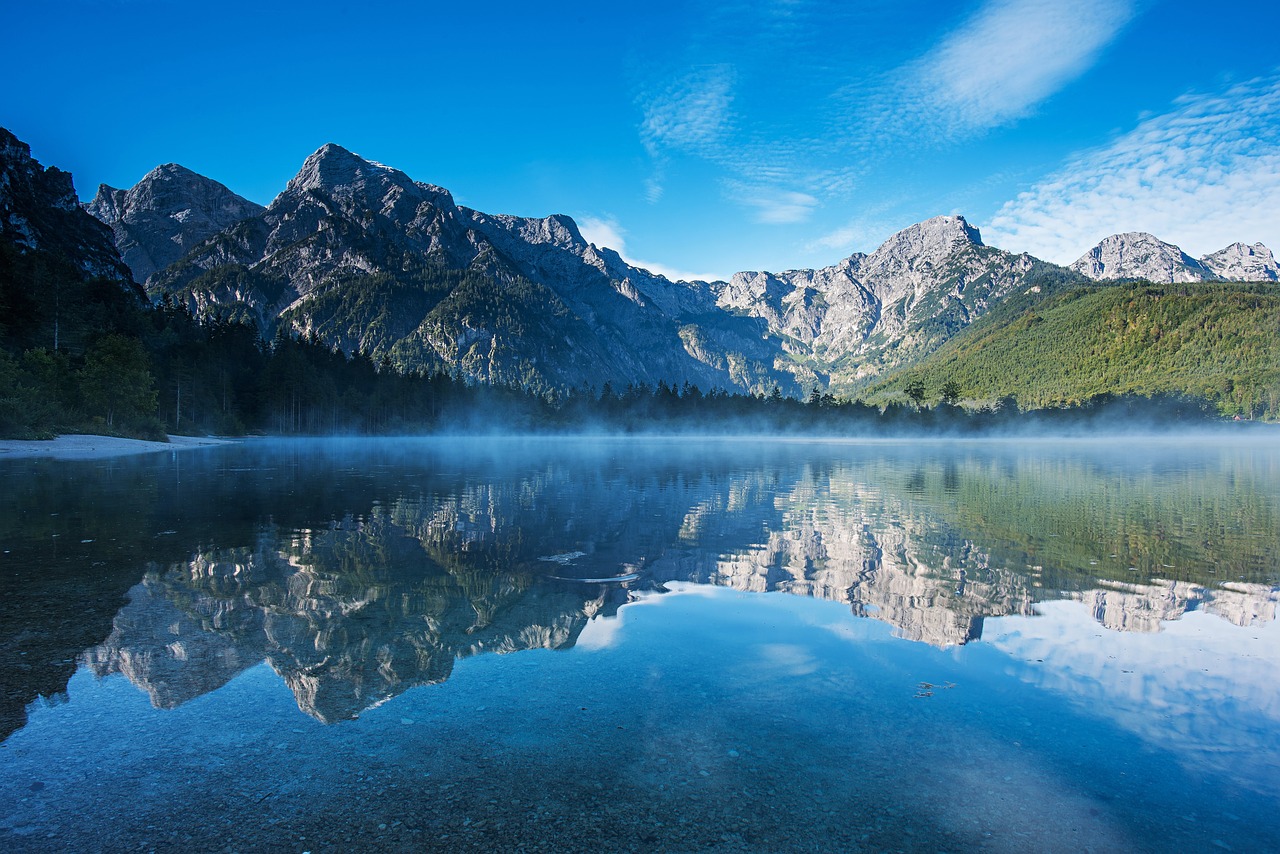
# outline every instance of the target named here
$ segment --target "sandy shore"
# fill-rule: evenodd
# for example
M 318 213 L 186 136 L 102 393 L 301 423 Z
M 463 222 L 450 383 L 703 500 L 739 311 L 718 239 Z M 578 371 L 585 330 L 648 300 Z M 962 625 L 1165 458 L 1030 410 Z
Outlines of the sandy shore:
M 20 458 L 44 457 L 69 460 L 94 459 L 134 454 L 181 450 L 227 444 L 231 440 L 177 436 L 170 436 L 168 443 L 92 435 L 63 435 L 51 440 L 38 440 L 32 441 L 0 439 L 0 460 Z

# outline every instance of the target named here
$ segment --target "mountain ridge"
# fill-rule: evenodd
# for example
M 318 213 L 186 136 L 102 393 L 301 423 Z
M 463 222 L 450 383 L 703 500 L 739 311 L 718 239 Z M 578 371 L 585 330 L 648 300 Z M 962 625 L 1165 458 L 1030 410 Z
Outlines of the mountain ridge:
M 1008 292 L 1024 284 L 1038 261 L 983 245 L 979 231 L 961 217 L 938 217 L 899 231 L 869 256 L 857 253 L 823 270 L 736 274 L 729 282 L 675 281 L 627 263 L 615 250 L 587 242 L 571 217 L 560 214 L 537 218 L 490 214 L 457 205 L 448 191 L 329 143 L 316 150 L 265 210 L 212 236 L 148 281 L 153 299 L 168 293 L 200 314 L 225 312 L 253 319 L 268 336 L 283 328 L 368 352 L 410 370 L 460 369 L 475 380 L 568 386 L 662 382 L 802 394 L 813 388 L 851 387 L 930 350 Z M 393 290 L 415 277 L 414 265 L 429 267 L 428 279 L 445 271 L 490 279 L 488 294 L 459 297 L 451 285 L 444 300 L 417 300 L 417 308 L 354 306 L 371 276 Z M 354 325 L 376 315 L 389 318 L 385 333 L 357 332 Z M 504 296 L 528 283 L 539 293 L 513 308 Z M 495 335 L 493 311 L 520 316 Z
M 0 235 L 24 251 L 46 251 L 72 260 L 84 275 L 113 280 L 132 287 L 130 272 L 119 258 L 110 229 L 81 209 L 71 175 L 55 166 L 44 167 L 31 156 L 30 147 L 4 128 L 0 128 Z
M 1260 242 L 1250 246 L 1239 241 L 1195 260 L 1180 248 L 1145 232 L 1128 232 L 1108 236 L 1070 265 L 1071 269 L 1097 281 L 1139 279 L 1158 284 L 1170 284 L 1209 281 L 1280 281 L 1280 270 L 1270 250 Z
M 169 295 L 198 313 L 251 319 L 267 337 L 281 331 L 314 336 L 348 352 L 359 350 L 409 371 L 456 370 L 475 381 L 512 383 L 538 388 L 667 383 L 803 394 L 814 388 L 851 393 L 925 357 L 1009 295 L 1067 283 L 1146 277 L 1182 281 L 1271 275 L 1275 262 L 1266 246 L 1235 244 L 1199 261 L 1144 232 L 1113 235 L 1068 268 L 986 245 L 978 229 L 961 216 L 937 216 L 899 230 L 870 254 L 858 252 L 820 269 L 739 272 L 726 281 L 674 281 L 627 263 L 615 250 L 590 243 L 566 214 L 526 217 L 482 212 L 457 204 L 449 191 L 328 142 L 311 154 L 269 206 L 195 242 L 182 258 L 147 277 L 152 298 Z M 91 207 L 109 218 L 105 202 Z

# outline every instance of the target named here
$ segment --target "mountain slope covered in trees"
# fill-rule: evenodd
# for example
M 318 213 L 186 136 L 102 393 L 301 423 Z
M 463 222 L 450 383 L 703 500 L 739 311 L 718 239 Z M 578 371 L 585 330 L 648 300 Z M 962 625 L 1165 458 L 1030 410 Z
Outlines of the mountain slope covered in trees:
M 1100 394 L 1180 394 L 1209 400 L 1227 415 L 1273 419 L 1280 417 L 1280 286 L 1258 283 L 1193 283 L 1169 285 L 1131 284 L 1069 288 L 1012 300 L 948 342 L 923 362 L 905 369 L 867 390 L 870 400 L 955 398 L 981 401 L 1013 396 L 1026 408 L 1079 403 Z

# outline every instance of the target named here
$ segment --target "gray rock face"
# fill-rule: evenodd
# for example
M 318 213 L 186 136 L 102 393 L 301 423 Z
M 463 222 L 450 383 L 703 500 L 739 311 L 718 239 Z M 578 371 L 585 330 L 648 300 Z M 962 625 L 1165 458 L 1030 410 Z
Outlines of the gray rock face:
M 322 293 L 333 279 L 344 274 L 366 275 L 387 270 L 399 271 L 414 260 L 432 258 L 463 268 L 484 254 L 446 190 L 416 183 L 399 171 L 364 160 L 337 145 L 326 145 L 310 156 L 284 190 L 257 216 L 243 220 L 207 239 L 182 261 L 150 279 L 149 290 L 155 295 L 166 292 L 184 294 L 198 311 L 230 305 L 241 306 L 267 331 L 274 330 L 282 313 Z M 247 270 L 254 274 L 230 287 L 200 277 L 227 267 Z M 334 342 L 349 348 L 354 342 L 345 340 Z
M 177 261 L 200 242 L 241 220 L 260 214 L 265 208 L 234 193 L 221 184 L 176 164 L 165 164 L 154 169 L 127 191 L 100 185 L 96 197 L 84 207 L 91 215 L 112 228 L 116 246 L 136 281 L 144 284 L 159 270 Z
M 54 167 L 45 168 L 31 157 L 30 148 L 5 129 L 0 128 L 0 238 L 11 241 L 22 251 L 39 250 L 47 251 L 71 260 L 87 275 L 115 280 L 133 287 L 128 269 L 122 264 L 114 246 L 110 230 L 81 210 L 70 174 Z
M 1280 270 L 1270 250 L 1259 242 L 1251 246 L 1239 242 L 1198 259 L 1192 258 L 1175 245 L 1160 240 L 1148 233 L 1133 232 L 1109 236 L 1071 265 L 1072 269 L 1094 280 L 1140 279 L 1156 283 L 1181 283 L 1216 280 L 1233 281 L 1280 281 Z
M 254 319 L 269 334 L 280 327 L 318 336 L 337 346 L 381 356 L 395 353 L 402 366 L 417 370 L 459 369 L 477 380 L 565 386 L 669 382 L 763 390 L 792 379 L 771 364 L 778 351 L 763 344 L 758 323 L 718 313 L 711 290 L 703 283 L 676 283 L 626 265 L 615 252 L 587 244 L 569 217 L 537 219 L 489 215 L 457 206 L 448 191 L 328 144 L 314 154 L 266 210 L 209 238 L 185 259 L 151 278 L 152 294 L 174 293 L 198 311 L 227 312 Z
M 664 277 L 627 264 L 614 250 L 589 244 L 582 236 L 571 217 L 556 214 L 545 218 L 525 218 L 506 215 L 490 215 L 464 208 L 476 227 L 517 266 L 522 274 L 531 280 L 552 286 L 563 292 L 585 294 L 605 280 L 610 288 L 638 306 L 655 308 L 670 317 L 682 317 L 715 309 L 714 295 L 703 282 L 674 283 Z
M 614 250 L 589 244 L 568 216 L 533 218 L 488 214 L 456 205 L 449 192 L 358 156 L 334 144 L 318 149 L 266 210 L 214 234 L 183 259 L 149 278 L 151 294 L 173 293 L 196 310 L 252 318 L 269 336 L 281 327 L 318 336 L 337 347 L 396 357 L 401 366 L 416 370 L 458 370 L 478 380 L 567 386 L 663 382 L 767 392 L 776 385 L 791 395 L 830 385 L 852 388 L 931 351 L 1006 294 L 1023 286 L 1038 262 L 984 246 L 978 232 L 961 217 L 938 217 L 902 230 L 871 255 L 858 254 L 825 269 L 736 274 L 730 282 L 676 282 L 628 264 Z M 489 279 L 488 298 L 451 280 L 440 282 L 449 271 Z M 118 197 L 103 193 L 93 209 L 111 220 Z
M 857 253 L 826 269 L 736 273 L 728 282 L 675 282 L 628 264 L 613 250 L 588 244 L 571 218 L 560 215 L 539 218 L 493 215 L 456 205 L 448 191 L 329 144 L 313 154 L 269 207 L 212 235 L 186 256 L 149 279 L 151 294 L 173 293 L 197 311 L 252 318 L 268 336 L 280 328 L 315 336 L 345 350 L 366 352 L 410 370 L 458 370 L 475 380 L 562 387 L 671 383 L 767 392 L 776 384 L 791 395 L 817 388 L 853 393 L 886 372 L 921 359 L 1011 293 L 1032 290 L 1043 275 L 1070 279 L 1071 271 L 984 245 L 977 229 L 958 216 L 937 217 L 901 230 L 870 255 Z M 1109 238 L 1072 266 L 1076 274 L 1096 279 L 1139 277 L 1170 282 L 1280 274 L 1266 247 L 1232 246 L 1200 262 L 1149 235 L 1133 233 Z M 120 207 L 117 195 L 102 193 L 93 208 L 109 221 Z
M 1214 274 L 1216 278 L 1234 281 L 1280 281 L 1280 268 L 1269 249 L 1261 243 L 1250 245 L 1238 242 L 1223 249 L 1205 256 L 1201 260 Z
M 719 306 L 763 319 L 787 352 L 810 358 L 820 372 L 830 375 L 832 385 L 854 385 L 925 354 L 987 310 L 991 303 L 1024 286 L 1037 261 L 1028 255 L 1015 255 L 983 245 L 978 230 L 958 216 L 935 217 L 894 234 L 871 255 L 856 254 L 831 267 L 774 274 L 753 272 L 735 274 L 729 283 L 718 287 Z
M 1202 281 L 1214 278 L 1213 272 L 1202 263 L 1184 253 L 1179 247 L 1162 241 L 1150 234 L 1143 232 L 1132 232 L 1109 236 L 1069 267 L 1094 280 L 1142 279 L 1156 283 L 1181 283 Z
M 1265 585 L 1230 583 L 1214 590 L 1191 582 L 1155 580 L 1150 584 L 1125 584 L 1113 583 L 1107 587 L 1072 594 L 1072 598 L 1087 605 L 1093 618 L 1107 628 L 1118 631 L 1159 632 L 1163 623 L 1179 619 L 1188 611 L 1201 610 L 1215 615 L 1234 625 L 1243 627 L 1274 622 L 1280 600 L 1280 591 Z

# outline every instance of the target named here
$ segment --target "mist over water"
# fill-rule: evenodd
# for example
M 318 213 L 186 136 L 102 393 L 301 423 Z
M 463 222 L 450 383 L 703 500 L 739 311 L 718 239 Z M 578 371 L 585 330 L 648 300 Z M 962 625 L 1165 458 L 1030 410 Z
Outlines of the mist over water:
M 1280 444 L 1258 438 L 1226 443 L 1169 438 L 1039 442 L 839 442 L 577 437 L 561 439 L 259 441 L 205 451 L 80 463 L 29 461 L 0 463 L 0 650 L 5 666 L 0 773 L 0 835 L 11 850 L 166 847 L 734 850 L 846 849 L 1157 850 L 1280 846 L 1269 817 L 1280 804 L 1280 635 Z

